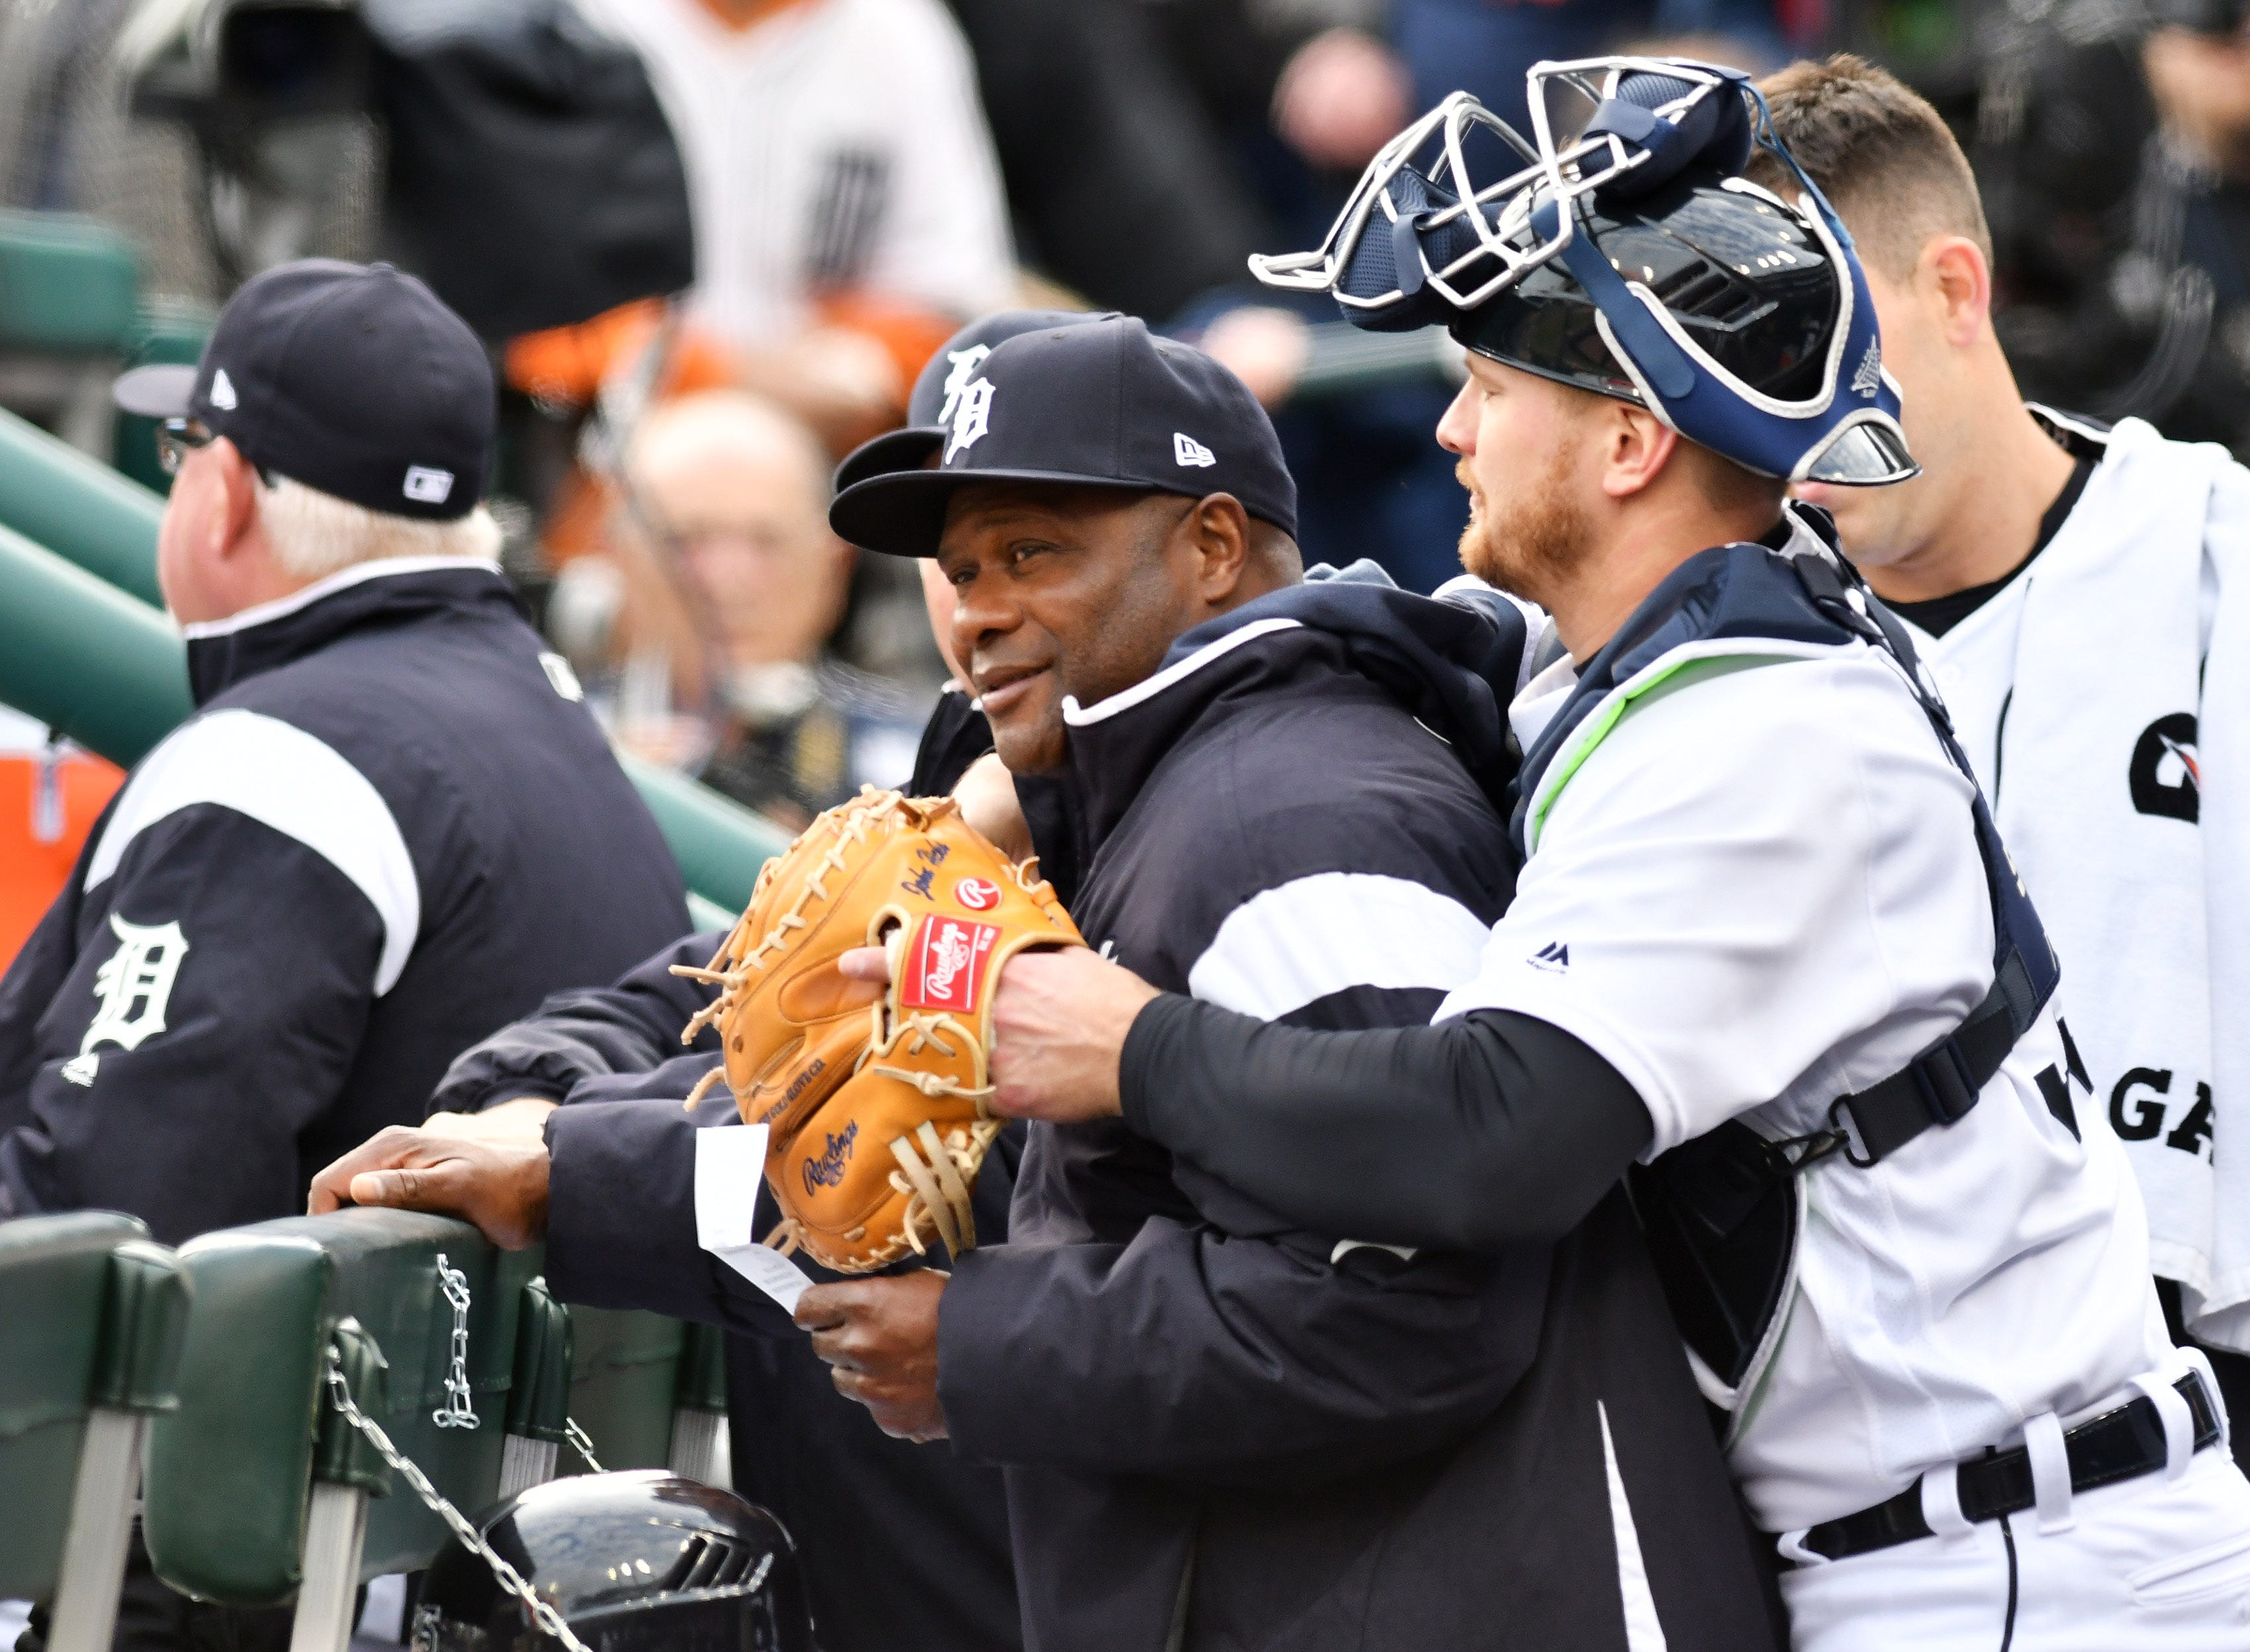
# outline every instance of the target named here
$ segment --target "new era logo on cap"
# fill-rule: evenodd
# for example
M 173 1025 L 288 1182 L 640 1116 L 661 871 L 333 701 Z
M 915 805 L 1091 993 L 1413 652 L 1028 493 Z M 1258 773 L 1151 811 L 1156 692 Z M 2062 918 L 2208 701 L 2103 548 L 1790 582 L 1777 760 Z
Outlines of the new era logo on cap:
M 216 370 L 210 393 L 210 400 L 215 407 L 226 410 L 233 410 L 238 406 L 238 399 L 234 387 L 224 368 Z
M 1211 450 L 1187 435 L 1175 431 L 1173 437 L 1175 461 L 1181 466 L 1205 467 L 1217 465 L 1217 458 Z
M 417 465 L 409 467 L 405 474 L 403 492 L 407 499 L 426 504 L 443 504 L 449 499 L 453 485 L 454 474 L 447 470 Z

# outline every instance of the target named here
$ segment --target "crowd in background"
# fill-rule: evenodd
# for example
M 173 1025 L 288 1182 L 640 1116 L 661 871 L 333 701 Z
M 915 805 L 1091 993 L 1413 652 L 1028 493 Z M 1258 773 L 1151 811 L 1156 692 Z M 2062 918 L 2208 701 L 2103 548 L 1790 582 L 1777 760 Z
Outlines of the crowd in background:
M 931 639 L 914 568 L 838 544 L 825 519 L 833 461 L 904 416 L 908 386 L 963 318 L 1017 302 L 1131 312 L 1218 354 L 1273 410 L 1301 491 L 1307 561 L 1375 558 L 1402 584 L 1427 590 L 1455 571 L 1464 499 L 1429 433 L 1453 389 L 1442 349 L 1368 351 L 1329 314 L 1251 284 L 1246 255 L 1314 245 L 1363 163 L 1408 119 L 1460 87 L 1520 125 L 1529 64 L 1632 45 L 1763 69 L 1836 47 L 1881 59 L 1938 102 L 1977 163 L 1998 243 L 2000 328 L 2030 395 L 2103 419 L 2133 414 L 2250 456 L 2250 44 L 2227 0 L 576 0 L 586 23 L 637 54 L 680 155 L 694 243 L 691 286 L 523 332 L 469 313 L 503 366 L 503 469 L 496 491 L 511 572 L 621 741 L 794 825 L 869 782 L 895 782 L 948 666 Z M 183 132 L 119 79 L 142 7 L 133 0 L 0 0 L 0 206 L 95 213 L 134 235 L 156 289 L 210 305 L 263 265 L 309 252 L 418 260 L 368 203 L 426 163 L 380 139 L 385 109 L 298 107 L 280 121 Z M 569 263 L 568 229 L 481 272 L 499 292 Z M 534 165 L 505 175 L 507 189 L 570 224 L 569 189 Z M 457 12 L 549 14 L 570 0 L 462 0 Z

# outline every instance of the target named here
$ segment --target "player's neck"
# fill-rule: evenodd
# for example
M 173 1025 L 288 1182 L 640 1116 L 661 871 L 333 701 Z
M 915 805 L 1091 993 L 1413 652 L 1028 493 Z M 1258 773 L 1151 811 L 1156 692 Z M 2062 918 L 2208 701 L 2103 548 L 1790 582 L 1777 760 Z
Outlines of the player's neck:
M 1725 512 L 1701 506 L 1687 489 L 1674 489 L 1671 499 L 1636 511 L 1616 525 L 1603 551 L 1582 561 L 1569 578 L 1538 598 L 1548 609 L 1570 657 L 1583 667 L 1667 578 L 1690 558 L 1714 547 L 1760 539 L 1773 529 L 1775 515 L 1764 506 Z
M 1962 427 L 1980 432 L 1974 443 L 1957 449 L 1945 462 L 1954 496 L 1936 515 L 1927 535 L 1902 557 L 1865 571 L 1871 586 L 1886 601 L 1918 602 L 2003 580 L 2027 558 L 2037 542 L 2042 520 L 2068 481 L 2074 462 L 2025 408 L 2012 376 L 2003 372 L 1978 399 L 1977 416 Z

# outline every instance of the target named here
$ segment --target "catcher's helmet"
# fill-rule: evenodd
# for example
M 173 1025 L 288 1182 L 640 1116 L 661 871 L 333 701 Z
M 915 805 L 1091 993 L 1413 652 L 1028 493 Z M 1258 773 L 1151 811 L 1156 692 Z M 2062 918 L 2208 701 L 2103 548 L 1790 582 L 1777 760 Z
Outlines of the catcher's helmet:
M 497 1505 L 477 1522 L 483 1538 L 525 1579 L 594 1652 L 814 1652 L 815 1642 L 804 1585 L 791 1541 L 775 1518 L 732 1494 L 654 1470 L 592 1475 L 549 1482 Z M 413 1652 L 559 1652 L 559 1642 L 539 1631 L 521 1600 L 501 1587 L 486 1563 L 457 1540 L 440 1553 L 428 1572 L 411 1631 Z
M 1253 273 L 1271 286 L 1332 292 L 1348 319 L 1374 331 L 1445 324 L 1467 349 L 1554 380 L 1645 405 L 1686 436 L 1757 472 L 1789 478 L 1871 485 L 1916 474 L 1898 423 L 1899 389 L 1882 368 L 1874 316 L 1847 231 L 1773 134 L 1761 95 L 1741 72 L 1681 60 L 1612 58 L 1535 66 L 1529 78 L 1536 147 L 1465 93 L 1456 93 L 1393 140 L 1370 165 L 1320 249 L 1252 261 Z M 1737 176 L 1755 144 L 1772 149 L 1804 184 L 1798 208 Z M 1555 83 L 1574 88 L 1597 105 L 1580 137 L 1558 149 L 1547 102 Z M 1491 183 L 1479 183 L 1473 157 L 1501 148 L 1522 163 Z

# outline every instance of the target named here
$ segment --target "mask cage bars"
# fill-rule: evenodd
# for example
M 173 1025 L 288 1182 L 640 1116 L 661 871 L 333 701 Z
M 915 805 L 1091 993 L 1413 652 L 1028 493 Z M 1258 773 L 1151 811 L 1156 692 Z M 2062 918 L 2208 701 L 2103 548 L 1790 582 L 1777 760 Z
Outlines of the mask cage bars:
M 1536 65 L 1527 78 L 1536 147 L 1465 92 L 1455 92 L 1389 141 L 1372 161 L 1317 249 L 1303 253 L 1251 256 L 1251 272 L 1263 285 L 1290 291 L 1330 292 L 1346 309 L 1381 310 L 1412 296 L 1404 286 L 1368 299 L 1335 291 L 1379 207 L 1389 226 L 1412 217 L 1418 231 L 1437 231 L 1466 220 L 1476 245 L 1433 270 L 1418 233 L 1414 237 L 1421 282 L 1460 309 L 1474 309 L 1562 253 L 1576 232 L 1576 213 L 1560 213 L 1556 232 L 1520 246 L 1537 205 L 1591 194 L 1651 161 L 1652 152 L 1612 133 L 1596 134 L 1557 150 L 1548 100 L 1550 82 L 1560 81 L 1598 107 L 1626 76 L 1641 72 L 1688 84 L 1689 89 L 1653 108 L 1652 115 L 1674 124 L 1701 100 L 1729 90 L 1755 92 L 1739 74 L 1684 61 L 1614 57 Z M 1457 197 L 1452 204 L 1416 213 L 1403 212 L 1390 187 L 1436 140 L 1439 146 L 1426 180 Z M 1492 184 L 1474 188 L 1463 144 L 1480 128 L 1493 133 L 1527 164 Z M 1499 272 L 1465 292 L 1455 284 L 1463 272 L 1487 257 L 1501 265 Z M 1760 98 L 1760 132 L 1770 134 Z

